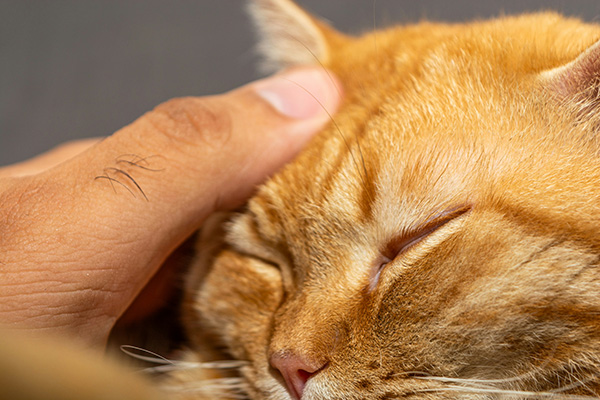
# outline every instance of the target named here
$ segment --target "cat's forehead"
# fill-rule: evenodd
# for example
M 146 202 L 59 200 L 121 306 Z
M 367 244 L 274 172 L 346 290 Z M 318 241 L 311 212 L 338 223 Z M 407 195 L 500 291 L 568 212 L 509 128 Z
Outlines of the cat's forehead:
M 267 184 L 254 203 L 265 205 L 271 218 L 267 219 L 283 240 L 322 249 L 333 243 L 367 243 L 385 225 L 390 232 L 403 229 L 427 215 L 471 203 L 491 204 L 503 187 L 501 197 L 509 202 L 527 192 L 533 197 L 538 195 L 532 187 L 547 179 L 562 180 L 560 173 L 547 177 L 547 170 L 564 170 L 572 156 L 572 143 L 556 136 L 559 129 L 546 119 L 535 88 L 537 73 L 568 61 L 595 39 L 596 31 L 578 35 L 580 23 L 551 14 L 540 14 L 504 19 L 501 27 L 496 22 L 478 23 L 458 29 L 449 25 L 425 24 L 373 33 L 334 50 L 330 67 L 345 83 L 346 103 L 328 126 L 297 160 Z
M 346 84 L 364 89 L 368 87 L 383 89 L 376 96 L 384 95 L 386 88 L 394 90 L 398 81 L 410 78 L 409 84 L 421 84 L 432 78 L 434 82 L 444 85 L 444 76 L 451 78 L 458 76 L 483 81 L 495 81 L 504 76 L 521 76 L 547 70 L 570 62 L 599 38 L 600 32 L 597 26 L 583 24 L 577 19 L 564 17 L 555 13 L 549 12 L 523 15 L 466 24 L 449 24 L 426 22 L 371 32 L 333 48 L 329 67 L 342 76 Z

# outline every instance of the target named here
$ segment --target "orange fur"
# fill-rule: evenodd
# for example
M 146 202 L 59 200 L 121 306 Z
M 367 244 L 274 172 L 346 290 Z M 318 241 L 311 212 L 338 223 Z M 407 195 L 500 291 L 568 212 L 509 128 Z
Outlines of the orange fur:
M 249 364 L 240 369 L 244 392 L 252 399 L 289 399 L 291 392 L 268 360 L 300 359 L 312 374 L 305 387 L 303 399 L 472 398 L 496 398 L 504 393 L 520 398 L 541 396 L 557 389 L 563 395 L 597 396 L 600 389 L 599 254 L 600 197 L 596 105 L 599 69 L 595 69 L 600 50 L 589 49 L 600 37 L 600 28 L 548 12 L 459 25 L 426 23 L 377 31 L 354 39 L 335 32 L 286 0 L 256 0 L 255 9 L 262 24 L 277 24 L 277 14 L 289 29 L 266 28 L 266 32 L 289 36 L 271 39 L 270 63 L 314 59 L 335 73 L 344 84 L 345 104 L 329 125 L 294 162 L 266 183 L 229 227 L 227 240 L 214 257 L 195 266 L 201 277 L 188 286 L 186 306 L 189 334 L 199 340 L 196 355 L 202 358 L 208 348 Z M 188 373 L 173 375 L 183 386 L 203 377 Z

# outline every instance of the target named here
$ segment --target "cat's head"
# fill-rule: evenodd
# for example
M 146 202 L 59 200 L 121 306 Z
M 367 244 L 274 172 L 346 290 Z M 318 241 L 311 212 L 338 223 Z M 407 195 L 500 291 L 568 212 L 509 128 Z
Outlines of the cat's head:
M 212 332 L 229 355 L 249 363 L 240 370 L 249 396 L 254 399 L 349 399 L 530 397 L 570 394 L 595 395 L 600 388 L 600 160 L 596 118 L 600 69 L 600 28 L 553 14 L 536 14 L 461 25 L 425 23 L 369 33 L 358 38 L 344 37 L 288 0 L 256 0 L 253 5 L 269 63 L 286 67 L 317 62 L 335 73 L 343 83 L 345 104 L 329 125 L 294 162 L 264 185 L 230 227 L 226 247 L 217 255 L 205 277 L 189 289 L 189 307 L 190 328 Z

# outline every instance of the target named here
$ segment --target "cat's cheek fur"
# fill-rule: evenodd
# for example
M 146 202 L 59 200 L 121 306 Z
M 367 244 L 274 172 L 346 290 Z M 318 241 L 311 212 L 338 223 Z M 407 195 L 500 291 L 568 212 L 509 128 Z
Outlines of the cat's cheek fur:
M 259 260 L 240 255 L 228 250 L 223 250 L 215 258 L 201 285 L 201 290 L 195 291 L 196 295 L 189 298 L 187 302 L 187 315 L 188 325 L 193 325 L 195 330 L 202 333 L 202 340 L 210 340 L 216 348 L 224 350 L 211 356 L 216 359 L 232 359 L 245 361 L 249 364 L 239 370 L 249 383 L 243 389 L 252 394 L 253 398 L 273 398 L 278 391 L 282 396 L 286 393 L 279 382 L 274 379 L 267 360 L 267 350 L 272 327 L 273 316 L 283 297 L 280 272 L 273 266 Z M 202 380 L 207 378 L 190 375 L 188 380 Z
M 236 359 L 245 360 L 263 359 L 266 355 L 263 346 L 269 339 L 272 316 L 282 300 L 281 278 L 277 269 L 260 261 L 242 256 L 230 251 L 224 251 L 216 259 L 203 285 L 205 290 L 200 291 L 196 300 L 197 308 L 206 326 L 223 333 L 224 343 Z

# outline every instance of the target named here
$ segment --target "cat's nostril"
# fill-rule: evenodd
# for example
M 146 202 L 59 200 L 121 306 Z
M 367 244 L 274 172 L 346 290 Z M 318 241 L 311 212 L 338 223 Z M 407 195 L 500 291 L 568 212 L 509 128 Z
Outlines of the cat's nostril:
M 285 381 L 289 393 L 294 400 L 299 400 L 302 396 L 306 382 L 314 375 L 325 367 L 326 363 L 318 362 L 309 362 L 300 356 L 293 354 L 279 354 L 275 353 L 270 358 L 270 363 L 273 368 L 278 369 Z

